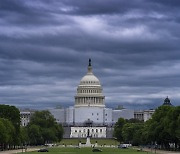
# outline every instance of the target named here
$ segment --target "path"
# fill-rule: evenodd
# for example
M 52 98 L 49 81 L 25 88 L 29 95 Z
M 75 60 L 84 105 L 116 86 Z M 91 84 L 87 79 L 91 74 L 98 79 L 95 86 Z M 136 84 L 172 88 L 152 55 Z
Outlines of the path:
M 16 150 L 10 150 L 4 151 L 0 151 L 0 154 L 11 154 L 18 153 L 22 152 L 22 149 L 18 149 Z M 27 152 L 34 151 L 36 151 L 40 149 L 41 148 L 33 147 L 35 148 L 31 147 L 29 148 L 27 148 Z M 25 152 L 25 149 L 23 149 L 23 152 Z
M 157 150 L 156 149 L 156 154 L 180 154 L 180 152 L 171 151 Z M 143 151 L 146 151 L 151 152 L 151 149 L 143 148 Z M 155 150 L 153 148 L 152 153 L 155 153 Z

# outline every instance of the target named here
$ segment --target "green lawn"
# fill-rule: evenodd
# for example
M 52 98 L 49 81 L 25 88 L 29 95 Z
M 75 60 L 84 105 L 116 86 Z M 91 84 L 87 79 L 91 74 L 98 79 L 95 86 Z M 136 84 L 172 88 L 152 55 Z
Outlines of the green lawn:
M 75 148 L 70 148 L 66 147 L 64 148 L 51 148 L 47 149 L 50 151 L 46 154 L 56 153 L 63 154 L 92 154 L 95 152 L 92 152 L 92 148 L 79 148 L 81 149 Z M 99 148 L 104 152 L 99 152 L 102 154 L 149 154 L 151 153 L 143 152 L 139 152 L 136 150 L 130 149 L 126 149 L 110 148 Z M 39 152 L 28 152 L 25 154 L 39 154 Z
M 112 139 L 99 139 L 91 138 L 91 143 L 94 144 L 95 144 L 97 140 L 98 145 L 105 145 L 103 144 L 110 145 L 118 145 L 119 144 L 116 140 Z M 60 145 L 64 145 L 62 144 L 68 145 L 72 145 L 70 144 L 74 145 L 78 145 L 81 140 L 81 143 L 86 143 L 86 139 L 63 139 L 60 143 Z

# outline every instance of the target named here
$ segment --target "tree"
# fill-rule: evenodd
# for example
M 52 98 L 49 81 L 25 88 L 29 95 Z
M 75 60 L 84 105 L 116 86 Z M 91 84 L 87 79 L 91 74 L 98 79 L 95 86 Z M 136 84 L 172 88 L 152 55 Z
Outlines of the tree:
M 15 134 L 13 138 L 13 142 L 15 146 L 16 145 L 19 144 L 20 138 L 19 139 L 20 133 L 20 113 L 18 109 L 14 106 L 4 105 L 0 105 L 0 118 L 4 118 L 9 120 L 11 122 L 15 129 Z
M 170 149 L 170 143 L 175 143 L 176 147 L 177 148 L 179 144 L 179 136 L 178 136 L 180 128 L 180 124 L 178 121 L 178 120 L 180 113 L 180 108 L 179 106 L 175 107 L 171 106 L 160 106 L 155 112 L 152 117 L 152 119 L 148 120 L 145 125 L 145 131 L 147 136 L 147 140 L 150 144 L 151 142 L 155 143 L 155 142 L 163 148 Z
M 136 130 L 133 135 L 133 139 L 132 142 L 134 146 L 135 144 L 135 146 L 144 144 L 145 146 L 146 143 L 144 139 L 143 138 L 143 134 L 144 124 L 139 124 L 136 129 Z
M 19 139 L 21 139 L 21 143 L 25 145 L 29 143 L 29 138 L 28 134 L 27 129 L 26 127 L 21 127 L 20 130 L 20 134 L 21 138 Z
M 31 124 L 30 126 L 29 124 L 28 131 L 27 130 L 28 134 L 30 140 L 29 140 L 31 145 L 38 145 L 43 144 L 42 131 L 41 133 L 40 126 L 33 124 Z
M 130 143 L 134 145 L 138 145 L 141 144 L 142 129 L 143 129 L 144 124 L 142 123 L 137 123 L 137 121 L 133 121 L 136 123 L 127 123 L 123 126 L 122 133 L 123 139 L 126 143 Z
M 30 139 L 30 143 L 33 144 L 42 144 L 59 141 L 62 139 L 63 131 L 62 126 L 58 124 L 57 123 L 54 118 L 49 111 L 38 111 L 34 113 L 30 120 L 30 122 L 27 127 L 28 131 L 28 135 Z
M 9 119 L 0 118 L 0 131 L 1 129 L 0 134 L 0 143 L 4 145 L 3 146 L 2 149 L 6 149 L 7 147 L 8 144 L 9 146 L 13 144 L 15 133 L 15 129 L 11 122 L 12 121 L 7 120 Z
M 2 147 L 0 148 L 4 149 L 4 143 L 6 143 L 7 142 L 8 134 L 6 130 L 6 128 L 2 120 L 0 118 L 0 143 Z
M 180 144 L 180 120 L 179 122 L 180 116 L 180 106 L 176 106 L 178 107 L 172 107 L 167 114 L 167 115 L 164 119 L 164 126 L 166 126 L 166 130 L 170 137 L 170 141 L 174 143 L 175 143 L 175 148 L 177 149 L 178 144 Z
M 134 124 L 132 123 L 128 123 L 124 124 L 124 125 L 122 129 L 122 136 L 124 141 L 128 143 L 132 143 L 134 132 Z
M 123 141 L 122 131 L 123 127 L 125 124 L 126 123 L 124 119 L 123 118 L 119 118 L 114 127 L 114 135 L 120 143 L 121 142 Z

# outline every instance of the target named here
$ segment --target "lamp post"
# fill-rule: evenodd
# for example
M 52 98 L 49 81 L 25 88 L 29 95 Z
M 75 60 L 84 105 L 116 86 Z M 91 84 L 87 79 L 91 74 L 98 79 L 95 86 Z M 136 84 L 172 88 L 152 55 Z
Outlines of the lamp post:
M 155 140 L 155 154 L 156 154 L 157 142 Z

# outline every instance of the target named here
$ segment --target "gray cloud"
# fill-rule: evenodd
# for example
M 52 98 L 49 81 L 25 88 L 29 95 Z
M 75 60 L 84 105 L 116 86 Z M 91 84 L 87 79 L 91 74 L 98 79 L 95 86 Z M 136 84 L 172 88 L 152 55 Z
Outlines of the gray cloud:
M 94 73 L 99 77 L 103 86 L 106 99 L 106 104 L 113 107 L 119 104 L 122 104 L 130 108 L 154 108 L 163 103 L 163 99 L 168 95 L 174 105 L 178 105 L 180 100 L 179 70 L 180 66 L 180 48 L 179 44 L 180 40 L 180 22 L 179 1 L 170 1 L 168 0 L 156 1 L 134 0 L 130 2 L 123 0 L 113 0 L 110 2 L 107 0 L 78 1 L 68 0 L 56 1 L 58 0 L 41 0 L 33 1 L 15 0 L 13 1 L 5 0 L 0 1 L 0 103 L 12 104 L 21 107 L 44 108 L 53 107 L 59 104 L 64 105 L 73 105 L 77 86 L 81 78 L 86 73 L 88 57 L 92 59 Z

